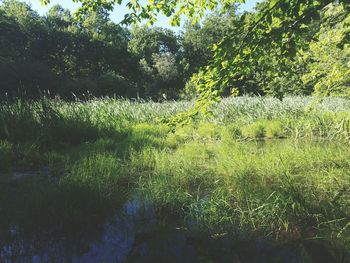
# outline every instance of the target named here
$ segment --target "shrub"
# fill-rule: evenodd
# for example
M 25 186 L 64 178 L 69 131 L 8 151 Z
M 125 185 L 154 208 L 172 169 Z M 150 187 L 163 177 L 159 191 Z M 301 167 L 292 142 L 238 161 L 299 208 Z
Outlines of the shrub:
M 181 99 L 190 100 L 195 99 L 197 95 L 196 84 L 196 75 L 194 74 L 192 78 L 187 81 L 184 88 L 182 89 L 180 93 L 180 97 Z

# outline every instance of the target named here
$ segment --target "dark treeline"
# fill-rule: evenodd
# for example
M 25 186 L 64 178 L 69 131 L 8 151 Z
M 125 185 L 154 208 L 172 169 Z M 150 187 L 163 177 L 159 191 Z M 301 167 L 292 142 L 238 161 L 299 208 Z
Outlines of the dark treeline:
M 107 14 L 102 11 L 83 16 L 78 22 L 69 11 L 58 5 L 52 7 L 45 16 L 40 16 L 26 3 L 15 0 L 3 0 L 0 4 L 0 93 L 2 98 L 18 97 L 33 98 L 44 95 L 53 97 L 58 96 L 65 99 L 79 98 L 90 94 L 94 96 L 121 96 L 129 98 L 173 99 L 184 98 L 193 98 L 195 94 L 196 73 L 202 67 L 206 66 L 212 58 L 211 50 L 214 44 L 219 42 L 224 36 L 234 36 L 238 43 L 247 33 L 249 24 L 259 12 L 259 4 L 256 11 L 241 15 L 237 14 L 235 6 L 223 15 L 218 12 L 206 17 L 201 24 L 192 25 L 187 23 L 179 35 L 168 29 L 145 26 L 123 27 L 111 21 Z M 281 96 L 288 94 L 310 94 L 314 92 L 322 92 L 331 84 L 337 94 L 348 95 L 349 82 L 349 46 L 340 46 L 339 36 L 346 28 L 349 18 L 343 15 L 340 7 L 334 6 L 324 11 L 322 19 L 305 30 L 305 43 L 301 43 L 298 53 L 281 59 L 279 47 L 274 50 L 259 54 L 248 72 L 243 72 L 240 80 L 234 83 L 234 87 L 223 87 L 225 94 L 230 94 L 230 88 L 238 88 L 240 94 L 248 93 L 253 94 Z M 333 26 L 337 18 L 337 27 Z
M 16 97 L 40 97 L 43 93 L 64 98 L 80 97 L 84 94 L 91 94 L 95 96 L 110 96 L 114 95 L 128 97 L 155 98 L 178 98 L 181 90 L 190 76 L 210 59 L 210 46 L 222 37 L 222 33 L 213 28 L 206 28 L 208 37 L 199 35 L 201 28 L 197 26 L 188 26 L 189 30 L 180 36 L 170 30 L 153 27 L 141 26 L 128 29 L 112 22 L 105 13 L 100 12 L 83 17 L 82 21 L 77 22 L 69 11 L 58 5 L 52 7 L 45 16 L 40 16 L 26 3 L 14 0 L 4 0 L 0 7 L 0 88 L 1 96 Z M 193 34 L 197 34 L 195 39 L 192 39 Z

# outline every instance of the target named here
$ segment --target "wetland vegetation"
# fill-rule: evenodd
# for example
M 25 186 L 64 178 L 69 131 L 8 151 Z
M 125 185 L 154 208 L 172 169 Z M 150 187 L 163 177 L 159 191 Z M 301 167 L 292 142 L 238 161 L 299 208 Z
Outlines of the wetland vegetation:
M 199 119 L 191 125 L 179 127 L 173 132 L 161 120 L 189 107 L 191 103 L 179 102 L 156 103 L 109 99 L 95 99 L 83 102 L 66 102 L 43 99 L 35 102 L 18 101 L 2 103 L 0 108 L 1 204 L 1 242 L 3 247 L 16 244 L 20 257 L 22 241 L 40 251 L 46 244 L 39 244 L 45 239 L 64 244 L 59 253 L 78 253 L 81 246 L 85 247 L 99 238 L 105 226 L 116 214 L 125 212 L 125 203 L 135 200 L 142 206 L 151 207 L 152 218 L 158 220 L 158 229 L 172 229 L 209 242 L 221 242 L 224 237 L 234 240 L 248 249 L 251 242 L 264 238 L 272 240 L 281 246 L 288 244 L 307 244 L 303 251 L 303 256 L 317 263 L 312 246 L 320 248 L 334 261 L 344 262 L 349 259 L 349 219 L 350 125 L 349 100 L 330 98 L 324 100 L 313 109 L 305 110 L 315 100 L 305 97 L 288 97 L 282 102 L 278 99 L 259 97 L 240 97 L 223 100 L 209 120 Z M 245 249 L 241 247 L 235 256 L 244 258 Z M 4 259 L 9 255 L 2 251 Z M 221 249 L 228 249 L 221 244 Z

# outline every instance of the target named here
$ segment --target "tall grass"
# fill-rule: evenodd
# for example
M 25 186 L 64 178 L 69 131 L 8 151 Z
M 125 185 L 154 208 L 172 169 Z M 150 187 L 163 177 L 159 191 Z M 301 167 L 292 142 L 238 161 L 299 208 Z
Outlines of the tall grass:
M 127 100 L 99 99 L 82 102 L 68 102 L 48 100 L 38 101 L 19 101 L 12 103 L 1 103 L 0 108 L 0 139 L 22 142 L 40 140 L 55 144 L 59 142 L 74 144 L 94 140 L 101 137 L 110 137 L 113 133 L 124 132 L 127 127 L 134 123 L 157 123 L 181 111 L 187 110 L 192 104 L 188 102 L 166 102 L 162 103 L 148 102 L 132 102 Z M 327 136 L 331 134 L 337 136 L 341 133 L 347 137 L 349 132 L 350 109 L 350 101 L 343 99 L 325 99 L 310 111 L 306 110 L 308 106 L 313 105 L 314 99 L 307 97 L 299 97 L 287 98 L 282 102 L 274 98 L 256 97 L 240 97 L 236 98 L 225 99 L 220 103 L 214 112 L 214 116 L 208 121 L 220 124 L 236 124 L 237 126 L 248 125 L 261 120 L 278 120 L 283 123 L 283 128 L 290 133 L 294 132 L 296 136 L 304 136 L 316 133 L 318 135 Z M 246 133 L 247 137 L 261 137 L 264 133 L 264 124 L 261 123 L 260 132 L 256 131 L 258 136 L 254 135 L 254 131 Z M 278 125 L 267 131 L 267 137 L 283 131 Z
M 70 213 L 74 213 L 74 224 L 79 226 L 79 217 L 83 217 L 87 226 L 103 222 L 112 209 L 128 194 L 135 194 L 149 200 L 158 210 L 182 218 L 186 227 L 212 234 L 235 233 L 237 237 L 271 236 L 281 240 L 302 240 L 312 238 L 334 240 L 350 247 L 350 182 L 348 176 L 350 172 L 350 104 L 348 100 L 327 98 L 310 110 L 314 100 L 307 97 L 286 98 L 283 102 L 272 98 L 241 97 L 223 100 L 214 111 L 214 115 L 208 119 L 203 118 L 187 126 L 179 127 L 173 132 L 161 121 L 191 106 L 191 102 L 133 102 L 124 100 L 102 99 L 71 103 L 48 100 L 29 102 L 4 103 L 0 105 L 0 172 L 9 172 L 12 168 L 47 170 L 50 178 L 48 185 L 29 181 L 15 191 L 11 191 L 12 184 L 1 185 L 0 202 L 5 204 L 2 209 L 8 215 L 1 224 L 7 225 L 7 220 L 22 220 L 24 228 L 32 226 L 23 222 L 27 219 L 34 224 L 35 220 L 49 203 L 44 200 L 40 201 L 40 192 L 52 205 L 46 217 L 49 222 L 55 216 L 69 231 Z M 7 202 L 15 197 L 16 210 Z M 95 207 L 89 212 L 90 205 Z M 15 212 L 22 209 L 24 213 Z
M 292 232 L 298 231 L 298 238 L 306 237 L 310 232 L 322 236 L 324 230 L 326 236 L 333 235 L 349 241 L 349 212 L 350 198 L 349 194 L 350 184 L 347 176 L 350 171 L 350 153 L 348 145 L 338 143 L 314 142 L 301 141 L 297 143 L 293 140 L 266 142 L 241 142 L 231 139 L 217 139 L 209 136 L 206 141 L 200 139 L 188 141 L 180 145 L 175 151 L 159 150 L 147 151 L 148 159 L 153 159 L 153 168 L 141 170 L 139 186 L 149 199 L 163 207 L 167 207 L 170 211 L 184 215 L 200 224 L 196 226 L 217 230 L 226 231 L 233 228 L 242 233 L 257 233 L 283 235 L 290 234 L 291 238 L 296 238 Z

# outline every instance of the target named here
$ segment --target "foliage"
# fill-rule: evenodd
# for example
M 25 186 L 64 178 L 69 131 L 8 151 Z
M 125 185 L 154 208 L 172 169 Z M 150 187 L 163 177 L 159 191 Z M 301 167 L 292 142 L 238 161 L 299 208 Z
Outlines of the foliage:
M 156 100 L 173 99 L 177 98 L 186 81 L 198 67 L 188 58 L 195 57 L 190 45 L 184 46 L 182 37 L 167 29 L 145 26 L 135 26 L 130 29 L 116 24 L 109 19 L 105 10 L 101 9 L 86 13 L 80 17 L 78 22 L 70 12 L 58 5 L 52 6 L 45 16 L 38 15 L 28 4 L 14 0 L 7 0 L 1 2 L 0 27 L 2 35 L 0 46 L 0 52 L 1 94 L 7 94 L 8 98 L 18 97 L 27 98 L 40 97 L 43 93 L 47 96 L 57 96 L 64 99 L 82 98 L 88 93 L 98 96 L 121 96 L 131 98 L 151 98 Z M 209 37 L 218 41 L 218 37 L 210 37 L 216 31 L 210 30 L 205 34 Z
M 197 74 L 193 74 L 191 78 L 187 81 L 184 88 L 181 92 L 180 97 L 183 99 L 190 100 L 196 98 L 197 93 L 196 86 L 197 78 Z
M 83 1 L 79 21 L 68 11 L 57 5 L 52 7 L 45 17 L 41 17 L 26 4 L 13 0 L 2 1 L 0 29 L 4 36 L 0 44 L 2 93 L 7 93 L 7 96 L 38 97 L 50 90 L 50 96 L 59 96 L 66 99 L 81 98 L 88 93 L 98 96 L 121 96 L 135 98 L 151 98 L 157 100 L 197 97 L 197 103 L 191 111 L 174 117 L 173 123 L 186 119 L 186 115 L 196 117 L 202 113 L 210 115 L 214 106 L 222 96 L 253 94 L 273 96 L 282 99 L 287 95 L 328 95 L 325 86 L 336 85 L 333 95 L 342 90 L 346 93 L 348 69 L 347 16 L 347 9 L 340 7 L 342 3 L 336 4 L 330 9 L 327 2 L 303 1 L 266 1 L 258 4 L 255 11 L 237 14 L 236 3 L 223 2 L 218 6 L 213 2 L 195 2 L 193 7 L 187 5 L 188 11 L 208 8 L 214 11 L 201 21 L 193 24 L 187 22 L 182 33 L 177 35 L 170 30 L 145 25 L 139 26 L 134 25 L 131 30 L 111 22 L 107 14 L 114 2 L 98 2 Z M 152 8 L 140 9 L 126 20 L 144 18 L 152 21 L 156 11 L 163 12 L 165 7 L 182 5 L 181 0 L 170 3 L 159 2 L 158 10 Z M 170 9 L 165 12 L 176 20 L 177 9 Z M 326 43 L 328 34 L 334 35 L 331 43 Z M 129 7 L 140 4 L 136 0 Z M 197 91 L 192 90 L 196 85 Z
M 188 21 L 184 24 L 181 40 L 181 44 L 183 48 L 183 53 L 184 61 L 187 65 L 187 74 L 191 74 L 192 72 L 196 72 L 202 67 L 207 65 L 212 58 L 212 47 L 219 42 L 232 31 L 232 27 L 237 23 L 239 17 L 236 13 L 236 6 L 231 6 L 224 14 L 218 10 L 211 14 L 206 16 L 201 23 L 192 24 Z M 238 30 L 235 34 L 239 34 Z
M 176 35 L 171 30 L 153 27 L 145 26 L 137 26 L 133 27 L 131 38 L 128 44 L 129 49 L 136 57 L 141 58 L 145 58 L 148 63 L 151 59 L 153 54 L 166 53 L 171 53 L 175 54 L 178 49 L 178 44 Z
M 189 112 L 178 116 L 171 121 L 176 122 L 180 122 L 185 120 L 186 118 L 196 116 L 201 113 L 210 114 L 212 106 L 220 100 L 218 95 L 228 88 L 237 93 L 239 90 L 238 82 L 242 80 L 250 80 L 252 75 L 259 74 L 259 68 L 263 69 L 261 74 L 263 82 L 267 78 L 268 87 L 272 85 L 271 79 L 279 78 L 282 80 L 289 79 L 295 70 L 290 66 L 298 49 L 304 49 L 312 38 L 313 26 L 320 18 L 320 13 L 332 1 L 272 1 L 262 3 L 259 11 L 253 19 L 248 19 L 247 28 L 242 38 L 237 38 L 237 34 L 231 34 L 224 38 L 218 45 L 214 45 L 214 58 L 210 64 L 202 69 L 199 75 L 200 79 L 197 83 L 199 96 L 193 109 Z M 270 88 L 272 95 L 282 99 L 286 91 L 275 84 L 276 90 Z M 348 6 L 346 1 L 339 1 L 343 4 L 346 11 Z M 345 39 L 346 36 L 345 31 L 341 39 Z M 271 56 L 274 52 L 278 56 Z M 241 19 L 247 19 L 245 15 Z M 271 70 L 271 63 L 274 65 Z M 264 68 L 267 63 L 267 70 Z
M 113 95 L 126 96 L 136 96 L 136 85 L 138 72 L 137 67 L 137 61 L 127 49 L 130 33 L 127 29 L 113 23 L 101 12 L 85 15 L 80 22 L 74 20 L 69 10 L 64 9 L 58 5 L 51 7 L 46 16 L 40 16 L 25 3 L 14 0 L 1 1 L 0 10 L 0 28 L 1 32 L 0 53 L 1 94 L 7 94 L 8 98 L 20 96 L 24 98 L 40 97 L 44 93 L 48 96 L 58 96 L 68 99 L 80 97 L 88 92 L 93 93 L 97 96 Z M 114 89 L 102 87 L 104 76 L 111 73 L 120 77 L 113 82 L 110 77 L 108 85 L 112 85 Z M 120 78 L 125 80 L 121 86 Z
M 125 2 L 121 0 L 105 0 L 96 2 L 92 0 L 79 0 L 75 2 L 81 3 L 81 7 L 77 10 L 77 17 L 80 18 L 88 13 L 95 12 L 102 9 L 106 12 L 112 11 L 116 5 L 126 4 L 130 11 L 130 12 L 125 15 L 124 19 L 124 23 L 132 23 L 137 21 L 139 22 L 143 19 L 147 19 L 148 22 L 152 24 L 157 20 L 157 15 L 160 13 L 168 17 L 171 17 L 171 25 L 180 25 L 181 16 L 188 16 L 194 23 L 204 16 L 206 10 L 212 10 L 216 8 L 219 2 L 223 7 L 224 11 L 232 6 L 232 0 L 209 1 L 205 0 L 198 0 L 185 1 L 181 0 L 173 1 L 148 1 L 144 4 L 139 1 L 127 1 Z M 51 0 L 39 0 L 44 4 L 49 4 Z
M 217 99 L 216 93 L 223 90 L 223 86 L 227 86 L 231 89 L 236 89 L 237 81 L 249 78 L 253 74 L 259 74 L 258 68 L 265 67 L 266 63 L 263 58 L 267 58 L 274 53 L 278 53 L 267 64 L 274 64 L 273 69 L 282 68 L 276 72 L 270 70 L 271 66 L 267 66 L 269 74 L 265 77 L 266 69 L 262 69 L 262 82 L 267 82 L 268 92 L 278 97 L 282 97 L 285 92 L 282 87 L 277 88 L 276 93 L 272 88 L 271 79 L 280 77 L 282 82 L 290 78 L 290 57 L 293 57 L 298 49 L 305 47 L 312 36 L 310 28 L 315 22 L 319 20 L 322 9 L 333 1 L 294 1 L 288 0 L 280 1 L 270 0 L 259 5 L 258 12 L 254 18 L 249 20 L 246 27 L 239 24 L 239 28 L 246 28 L 242 37 L 237 37 L 237 26 L 220 42 L 219 46 L 214 46 L 214 61 L 203 70 L 203 80 L 199 86 L 199 93 L 203 93 L 203 97 L 199 98 L 195 111 L 197 111 L 202 107 L 210 107 Z M 126 21 L 129 22 L 143 18 L 149 19 L 151 23 L 155 21 L 155 13 L 159 12 L 172 17 L 172 22 L 178 24 L 181 14 L 186 14 L 194 20 L 198 17 L 203 16 L 205 9 L 215 9 L 220 2 L 223 12 L 233 5 L 230 1 L 223 0 L 218 2 L 210 1 L 189 2 L 178 1 L 166 2 L 160 1 L 156 3 L 150 2 L 143 6 L 138 1 L 126 3 L 132 12 L 126 15 Z M 109 11 L 117 4 L 121 5 L 122 1 L 103 1 L 96 3 L 89 1 L 82 1 L 80 12 L 85 13 L 92 10 L 96 10 L 99 6 Z M 347 8 L 347 1 L 338 1 Z M 346 31 L 341 39 L 346 39 Z M 245 20 L 247 16 L 243 15 L 241 20 Z M 258 67 L 253 66 L 257 62 Z
M 350 15 L 340 6 L 333 5 L 328 6 L 323 19 L 325 20 L 322 24 L 321 28 L 317 36 L 317 40 L 312 41 L 310 44 L 310 48 L 303 56 L 304 60 L 310 61 L 307 65 L 307 71 L 302 77 L 303 81 L 307 84 L 314 86 L 315 92 L 318 95 L 326 94 L 326 95 L 350 97 L 350 48 L 349 43 L 343 43 L 344 34 L 348 31 L 350 20 Z
M 182 66 L 180 65 L 181 55 L 179 51 L 180 50 L 180 46 L 178 38 L 172 31 L 166 29 L 151 27 L 145 25 L 139 27 L 135 26 L 132 31 L 131 38 L 128 44 L 128 49 L 135 57 L 139 59 L 139 66 L 141 75 L 139 77 L 144 86 L 144 95 L 152 98 L 173 99 L 178 97 L 179 90 L 184 86 L 183 81 Z

